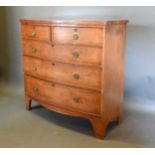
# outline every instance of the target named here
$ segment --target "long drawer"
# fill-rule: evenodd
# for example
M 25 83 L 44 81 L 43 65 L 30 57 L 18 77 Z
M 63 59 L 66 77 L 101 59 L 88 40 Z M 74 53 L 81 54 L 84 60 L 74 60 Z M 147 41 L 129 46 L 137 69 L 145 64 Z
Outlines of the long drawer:
M 54 37 L 52 38 L 54 43 L 59 44 L 72 44 L 81 45 L 98 46 L 102 46 L 103 36 L 103 34 L 102 29 L 94 28 L 79 28 L 63 27 L 53 27 L 52 31 L 52 35 Z
M 101 111 L 100 104 L 100 93 L 98 92 L 87 90 L 70 87 L 66 87 L 66 86 L 54 83 L 46 82 L 42 80 L 40 80 L 27 76 L 25 76 L 25 90 L 28 95 L 37 99 L 41 99 L 46 101 L 52 104 L 55 104 L 60 106 L 66 108 L 78 111 L 88 112 L 89 113 L 100 114 L 100 109 Z
M 100 90 L 101 82 L 101 70 L 100 68 L 92 67 L 85 67 L 76 65 L 72 65 L 61 63 L 48 61 L 44 61 L 40 59 L 33 58 L 26 56 L 23 57 L 24 68 L 24 72 L 33 76 L 36 77 L 42 78 L 42 79 L 55 81 L 66 84 L 80 87 L 85 88 L 95 89 Z
M 39 58 L 41 58 L 47 60 L 56 60 L 68 63 L 72 63 L 88 65 L 100 65 L 101 61 L 101 57 L 102 49 L 97 47 L 88 47 L 78 46 L 60 45 L 56 45 L 52 47 L 52 45 L 48 43 L 39 42 L 37 41 L 33 41 L 23 40 L 23 53 L 24 55 L 33 56 Z

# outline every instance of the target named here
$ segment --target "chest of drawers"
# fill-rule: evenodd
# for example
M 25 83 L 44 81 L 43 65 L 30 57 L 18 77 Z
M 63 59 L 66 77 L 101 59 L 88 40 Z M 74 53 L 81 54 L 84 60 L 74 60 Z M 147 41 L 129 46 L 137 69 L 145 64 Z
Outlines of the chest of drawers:
M 107 126 L 110 122 L 117 120 L 120 124 L 122 120 L 123 85 L 124 75 L 124 64 L 125 42 L 127 20 L 113 21 L 104 21 L 76 20 L 72 21 L 42 20 L 37 20 L 21 19 L 21 32 L 23 56 L 23 65 L 25 88 L 26 109 L 30 110 L 32 100 L 36 100 L 40 104 L 46 108 L 64 114 L 88 119 L 91 123 L 96 137 L 100 138 L 104 138 Z

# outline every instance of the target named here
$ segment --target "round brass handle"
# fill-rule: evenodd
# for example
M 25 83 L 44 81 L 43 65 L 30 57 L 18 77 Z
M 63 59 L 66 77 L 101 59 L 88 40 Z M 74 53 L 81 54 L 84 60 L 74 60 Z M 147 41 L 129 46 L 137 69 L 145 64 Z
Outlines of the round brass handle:
M 73 37 L 74 40 L 78 40 L 79 39 L 79 35 L 78 34 L 74 34 Z
M 33 65 L 32 68 L 33 73 L 34 72 L 37 71 L 37 67 Z
M 37 48 L 33 47 L 32 50 L 33 53 L 37 52 Z
M 36 92 L 39 92 L 39 89 L 36 87 L 35 87 L 32 89 Z
M 77 97 L 75 95 L 72 99 L 74 103 L 79 103 L 80 101 L 81 100 Z
M 80 77 L 79 73 L 73 73 L 73 78 L 76 80 L 80 79 Z
M 74 58 L 78 58 L 80 54 L 78 54 L 80 53 L 76 51 L 72 53 L 72 54 Z
M 35 37 L 36 36 L 36 32 L 34 30 L 32 33 L 32 37 Z

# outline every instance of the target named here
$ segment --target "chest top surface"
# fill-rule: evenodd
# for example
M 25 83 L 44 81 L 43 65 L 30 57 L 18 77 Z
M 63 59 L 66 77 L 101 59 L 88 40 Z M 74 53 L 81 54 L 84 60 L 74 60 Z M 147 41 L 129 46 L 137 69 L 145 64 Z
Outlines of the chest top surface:
M 51 25 L 55 26 L 57 25 L 62 26 L 60 25 L 64 26 L 68 25 L 73 26 L 80 26 L 97 27 L 102 27 L 106 25 L 124 24 L 126 24 L 128 23 L 128 20 L 108 20 L 104 19 L 106 20 L 102 20 L 86 19 L 60 19 L 62 20 L 58 19 L 20 19 L 20 22 L 23 24 L 29 24 L 33 25 L 37 24 L 38 25 L 42 24 L 47 25 Z

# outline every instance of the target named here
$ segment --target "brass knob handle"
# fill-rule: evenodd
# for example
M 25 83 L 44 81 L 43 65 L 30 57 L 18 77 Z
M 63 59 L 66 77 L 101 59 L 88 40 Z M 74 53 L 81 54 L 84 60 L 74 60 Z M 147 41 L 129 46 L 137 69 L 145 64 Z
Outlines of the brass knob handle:
M 74 34 L 73 37 L 74 40 L 78 40 L 79 39 L 79 35 L 78 34 Z
M 37 68 L 34 64 L 32 67 L 32 71 L 34 72 L 37 71 Z
M 78 58 L 80 54 L 78 54 L 80 53 L 76 51 L 72 53 L 72 54 L 74 58 Z
M 33 90 L 38 93 L 39 92 L 39 88 L 38 87 L 34 87 Z
M 79 103 L 80 101 L 81 100 L 77 97 L 75 95 L 72 99 L 74 103 Z
M 81 78 L 80 77 L 79 73 L 73 73 L 73 78 L 77 80 Z
M 32 50 L 33 53 L 36 53 L 37 52 L 37 48 L 33 47 Z
M 34 30 L 32 33 L 32 37 L 35 37 L 36 36 L 36 32 Z

